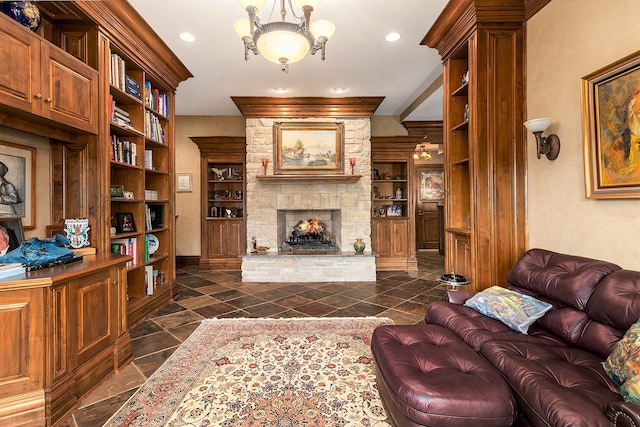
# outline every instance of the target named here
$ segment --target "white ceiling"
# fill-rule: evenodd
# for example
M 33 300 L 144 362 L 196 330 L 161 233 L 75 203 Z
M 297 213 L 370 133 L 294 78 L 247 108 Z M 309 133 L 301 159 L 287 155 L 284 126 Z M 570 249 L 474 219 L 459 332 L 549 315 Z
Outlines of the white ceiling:
M 280 66 L 250 52 L 250 59 L 245 63 L 243 44 L 233 31 L 233 22 L 247 16 L 237 0 L 128 0 L 195 76 L 179 85 L 176 100 L 176 115 L 241 115 L 230 96 L 284 96 L 288 97 L 385 96 L 375 115 L 401 115 L 407 111 L 413 111 L 404 120 L 442 120 L 442 89 L 438 90 L 418 107 L 413 110 L 408 109 L 442 73 L 441 59 L 435 50 L 419 44 L 448 0 L 324 0 L 312 15 L 310 20 L 327 19 L 336 24 L 336 33 L 326 46 L 326 60 L 322 61 L 319 54 L 309 55 L 301 61 L 290 65 L 289 74 L 282 73 Z M 279 19 L 279 0 L 273 17 L 269 19 L 273 0 L 269 0 L 259 15 L 263 23 Z M 391 30 L 400 33 L 402 38 L 392 44 L 383 39 Z M 196 37 L 196 42 L 188 43 L 178 39 L 178 34 L 187 31 Z M 348 89 L 341 96 L 332 91 L 338 86 Z M 273 90 L 277 87 L 287 88 L 286 93 L 278 94 Z

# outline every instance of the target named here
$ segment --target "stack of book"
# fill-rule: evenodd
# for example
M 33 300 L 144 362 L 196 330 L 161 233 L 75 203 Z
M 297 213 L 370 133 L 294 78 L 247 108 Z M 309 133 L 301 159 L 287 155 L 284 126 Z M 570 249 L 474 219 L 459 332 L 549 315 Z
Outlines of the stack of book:
M 113 99 L 112 104 L 112 122 L 120 126 L 128 128 L 133 128 L 130 117 L 129 112 L 118 106 L 117 106 L 115 101 Z
M 153 190 L 145 189 L 145 199 L 148 200 L 158 200 L 158 192 L 155 190 Z
M 20 263 L 8 263 L 6 264 L 0 264 L 0 278 L 3 278 L 12 276 L 25 273 L 27 268 Z

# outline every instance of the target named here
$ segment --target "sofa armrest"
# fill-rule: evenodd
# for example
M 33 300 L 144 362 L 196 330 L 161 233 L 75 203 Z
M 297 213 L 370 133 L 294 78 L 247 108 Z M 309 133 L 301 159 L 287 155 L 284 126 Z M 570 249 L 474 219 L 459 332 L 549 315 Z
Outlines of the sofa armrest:
M 630 403 L 622 401 L 611 402 L 607 411 L 608 417 L 613 421 L 613 425 L 617 427 L 640 427 L 640 404 Z
M 462 305 L 467 300 L 477 293 L 472 291 L 452 290 L 446 290 L 443 296 L 443 300 L 456 304 Z

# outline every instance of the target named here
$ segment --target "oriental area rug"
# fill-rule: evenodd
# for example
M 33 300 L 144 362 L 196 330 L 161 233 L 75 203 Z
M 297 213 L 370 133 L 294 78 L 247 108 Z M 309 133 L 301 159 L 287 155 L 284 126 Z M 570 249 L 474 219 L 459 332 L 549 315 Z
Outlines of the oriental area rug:
M 105 425 L 110 426 L 276 426 L 281 427 L 292 426 L 356 426 L 387 427 L 391 425 L 383 408 L 377 389 L 369 341 L 376 326 L 394 323 L 388 318 L 360 318 L 235 319 L 206 319 Z

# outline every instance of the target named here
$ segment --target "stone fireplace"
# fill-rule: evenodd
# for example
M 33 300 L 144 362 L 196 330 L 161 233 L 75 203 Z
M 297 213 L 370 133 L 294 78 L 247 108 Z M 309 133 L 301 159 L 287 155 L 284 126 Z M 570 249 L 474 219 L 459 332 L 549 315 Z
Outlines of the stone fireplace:
M 375 281 L 375 258 L 371 252 L 371 163 L 370 118 L 343 119 L 313 118 L 298 119 L 282 118 L 247 118 L 246 193 L 247 254 L 242 259 L 242 281 L 272 282 Z M 345 173 L 350 176 L 349 158 L 356 158 L 355 174 L 363 175 L 359 180 L 319 180 L 312 182 L 300 182 L 272 179 L 267 181 L 256 178 L 262 174 L 262 158 L 269 158 L 268 175 L 273 175 L 273 123 L 278 122 L 344 122 L 344 147 Z M 303 253 L 281 249 L 293 226 L 299 221 L 319 217 L 328 226 L 338 248 L 334 253 Z M 255 236 L 258 245 L 270 247 L 266 254 L 251 254 L 251 239 Z M 363 255 L 356 255 L 352 245 L 358 237 L 363 238 L 367 249 Z

